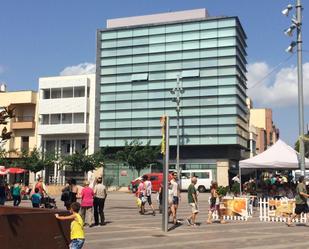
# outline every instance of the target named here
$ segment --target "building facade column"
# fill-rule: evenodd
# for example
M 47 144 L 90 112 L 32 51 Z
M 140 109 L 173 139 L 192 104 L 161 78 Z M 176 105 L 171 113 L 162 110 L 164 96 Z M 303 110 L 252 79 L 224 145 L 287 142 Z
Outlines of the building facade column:
M 229 168 L 229 161 L 227 160 L 218 160 L 217 163 L 217 180 L 218 186 L 229 186 L 229 172 L 228 174 Z

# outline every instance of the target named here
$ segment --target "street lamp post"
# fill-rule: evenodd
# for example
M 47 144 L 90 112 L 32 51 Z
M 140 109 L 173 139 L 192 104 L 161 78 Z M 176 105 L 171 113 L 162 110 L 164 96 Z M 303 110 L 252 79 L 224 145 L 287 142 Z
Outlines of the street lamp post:
M 302 175 L 305 175 L 305 152 L 303 136 L 304 136 L 304 115 L 303 92 L 303 77 L 302 54 L 302 7 L 301 0 L 296 0 L 296 19 L 294 16 L 292 19 L 292 24 L 285 32 L 286 35 L 291 36 L 293 35 L 293 30 L 296 29 L 297 31 L 297 37 L 296 42 L 292 41 L 290 45 L 286 51 L 289 52 L 293 52 L 293 48 L 297 45 L 297 67 L 298 89 L 298 104 L 299 126 L 299 145 L 300 158 L 299 162 Z M 290 11 L 293 7 L 292 5 L 288 5 L 282 12 L 284 15 L 288 16 Z
M 176 102 L 176 111 L 177 115 L 176 119 L 177 123 L 177 142 L 176 161 L 176 166 L 177 176 L 180 181 L 180 167 L 179 163 L 180 157 L 180 138 L 179 140 L 180 132 L 179 133 L 180 108 L 181 96 L 184 92 L 184 91 L 180 84 L 180 75 L 177 75 L 177 83 L 176 87 L 171 90 L 170 93 L 174 95 L 175 93 L 176 97 L 171 101 Z

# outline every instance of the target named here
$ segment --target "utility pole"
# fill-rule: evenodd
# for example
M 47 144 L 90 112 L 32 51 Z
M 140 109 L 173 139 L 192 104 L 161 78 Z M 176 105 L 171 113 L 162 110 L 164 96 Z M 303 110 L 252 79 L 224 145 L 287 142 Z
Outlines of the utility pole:
M 302 9 L 301 0 L 297 0 L 296 9 L 296 19 L 298 24 L 297 33 L 297 61 L 298 83 L 298 98 L 299 120 L 299 133 L 300 155 L 300 167 L 302 175 L 305 175 L 305 152 L 303 136 L 304 136 L 304 113 L 303 92 L 303 75 L 302 54 Z
M 181 76 L 177 75 L 177 83 L 176 87 L 171 90 L 170 93 L 176 95 L 176 97 L 171 100 L 174 102 L 176 102 L 176 111 L 177 115 L 176 119 L 177 123 L 177 136 L 176 140 L 177 140 L 176 159 L 176 165 L 177 177 L 180 183 L 180 162 L 179 164 L 180 158 L 180 130 L 179 126 L 180 116 L 180 108 L 181 96 L 184 92 L 184 91 L 180 84 L 180 77 Z
M 290 45 L 286 51 L 289 52 L 293 52 L 293 48 L 297 45 L 297 67 L 298 89 L 298 106 L 299 128 L 299 153 L 300 151 L 299 158 L 299 164 L 301 172 L 301 175 L 305 175 L 305 158 L 304 135 L 304 114 L 303 91 L 303 75 L 302 52 L 302 7 L 301 0 L 296 0 L 296 7 L 295 5 L 296 13 L 296 17 L 292 17 L 292 25 L 284 33 L 289 36 L 293 36 L 293 30 L 296 29 L 297 33 L 296 42 L 292 41 Z M 290 11 L 294 8 L 290 3 L 281 13 L 288 16 Z

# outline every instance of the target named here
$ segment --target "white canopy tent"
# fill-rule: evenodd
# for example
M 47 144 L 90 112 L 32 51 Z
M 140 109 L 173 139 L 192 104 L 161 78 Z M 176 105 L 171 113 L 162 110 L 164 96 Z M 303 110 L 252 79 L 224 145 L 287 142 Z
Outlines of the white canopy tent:
M 281 140 L 279 139 L 277 142 L 265 151 L 255 157 L 240 161 L 239 164 L 239 168 L 258 169 L 299 169 L 298 153 L 291 147 Z M 306 168 L 309 168 L 309 159 L 306 158 L 305 161 Z
M 299 153 L 297 152 L 283 141 L 279 139 L 276 143 L 260 154 L 256 156 L 239 162 L 239 176 L 241 181 L 241 169 L 286 169 L 295 170 L 299 169 L 299 161 L 298 157 Z M 305 165 L 308 170 L 309 168 L 309 159 L 305 158 Z M 242 188 L 240 184 L 240 192 Z

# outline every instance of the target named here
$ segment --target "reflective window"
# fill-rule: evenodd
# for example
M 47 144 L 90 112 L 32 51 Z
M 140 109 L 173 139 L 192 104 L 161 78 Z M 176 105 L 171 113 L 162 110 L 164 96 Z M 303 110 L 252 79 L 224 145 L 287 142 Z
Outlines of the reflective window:
M 51 97 L 52 99 L 61 98 L 61 88 L 52 88 L 51 91 Z
M 182 41 L 182 33 L 176 33 L 172 34 L 166 34 L 166 40 L 167 44 L 169 42 L 173 42 Z
M 140 74 L 132 74 L 131 79 L 131 81 L 143 81 L 148 80 L 148 73 L 142 73 Z
M 73 113 L 73 123 L 84 123 L 84 113 Z
M 43 99 L 50 99 L 50 89 L 43 89 Z
M 44 114 L 43 116 L 42 114 L 41 124 L 45 125 L 48 124 L 49 124 L 49 114 Z
M 50 124 L 60 124 L 61 118 L 61 114 L 51 114 L 51 117 Z
M 133 34 L 132 30 L 121 30 L 117 31 L 117 38 L 119 38 L 132 37 L 132 32 Z
M 73 96 L 73 87 L 66 87 L 62 88 L 62 98 L 72 98 Z
M 117 34 L 115 31 L 111 31 L 113 32 L 102 32 L 101 35 L 101 39 L 103 40 L 108 39 L 112 39 L 116 38 Z
M 85 87 L 81 86 L 82 87 L 74 87 L 74 97 L 85 97 Z
M 61 118 L 62 124 L 71 124 L 72 122 L 72 113 L 65 113 L 61 115 Z

